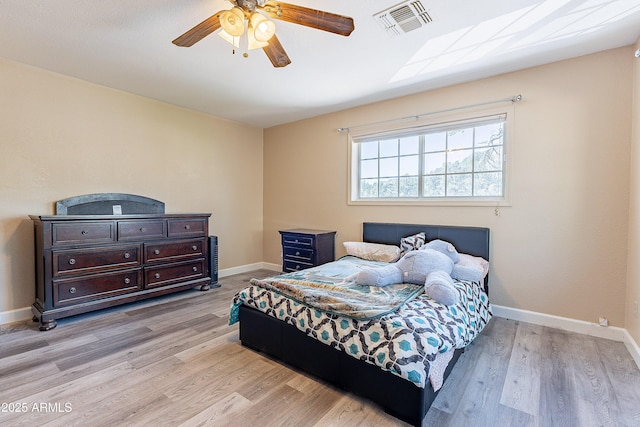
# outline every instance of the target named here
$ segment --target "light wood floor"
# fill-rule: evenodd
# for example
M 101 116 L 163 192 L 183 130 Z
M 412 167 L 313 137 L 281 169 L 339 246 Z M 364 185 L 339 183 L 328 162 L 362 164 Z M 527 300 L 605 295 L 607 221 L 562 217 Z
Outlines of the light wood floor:
M 201 292 L 197 290 L 59 321 L 57 329 L 41 333 L 31 321 L 2 326 L 0 335 L 0 425 L 93 426 L 197 426 L 393 426 L 404 425 L 372 403 L 336 389 L 239 345 L 236 326 L 227 326 L 229 304 L 234 293 L 248 282 L 250 277 L 264 277 L 272 272 L 259 271 L 221 279 L 222 288 Z M 640 426 L 640 372 L 623 344 L 495 317 L 477 340 L 466 350 L 424 421 L 429 426 Z

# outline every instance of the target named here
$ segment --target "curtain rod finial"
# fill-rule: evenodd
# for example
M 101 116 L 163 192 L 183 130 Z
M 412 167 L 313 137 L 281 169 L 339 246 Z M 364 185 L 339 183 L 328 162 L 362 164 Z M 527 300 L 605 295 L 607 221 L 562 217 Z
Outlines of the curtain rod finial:
M 516 102 L 522 100 L 522 95 L 520 94 L 517 95 L 511 98 L 512 102 Z

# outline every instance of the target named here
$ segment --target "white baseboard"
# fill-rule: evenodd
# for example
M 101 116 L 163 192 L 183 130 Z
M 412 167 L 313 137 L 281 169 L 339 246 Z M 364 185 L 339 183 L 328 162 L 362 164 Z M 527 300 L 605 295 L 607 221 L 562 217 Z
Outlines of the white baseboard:
M 624 343 L 639 368 L 640 368 L 640 348 L 631 336 L 626 329 L 617 327 L 604 327 L 594 323 L 567 318 L 546 314 L 507 307 L 491 304 L 495 316 L 559 329 L 588 335 L 612 340 Z
M 25 308 L 16 309 L 3 312 L 0 312 L 0 325 L 2 325 L 32 319 L 33 315 L 31 311 L 31 307 L 23 307 Z

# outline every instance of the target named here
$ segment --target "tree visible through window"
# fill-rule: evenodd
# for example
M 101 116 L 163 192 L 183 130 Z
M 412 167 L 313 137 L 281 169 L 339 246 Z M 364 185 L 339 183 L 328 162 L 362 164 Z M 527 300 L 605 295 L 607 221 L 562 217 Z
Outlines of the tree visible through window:
M 468 198 L 497 199 L 504 198 L 505 116 L 495 118 L 426 128 L 377 137 L 371 135 L 360 139 L 354 138 L 357 149 L 357 200 L 378 199 L 413 199 L 422 200 Z

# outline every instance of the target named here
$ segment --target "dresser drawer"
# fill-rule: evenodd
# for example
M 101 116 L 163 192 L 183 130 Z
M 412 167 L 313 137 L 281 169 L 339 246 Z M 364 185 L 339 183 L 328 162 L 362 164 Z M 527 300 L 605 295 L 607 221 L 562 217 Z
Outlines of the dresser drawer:
M 189 237 L 206 236 L 207 231 L 207 219 L 168 219 L 168 237 Z
M 122 241 L 125 240 L 131 240 L 154 239 L 166 237 L 165 220 L 143 220 L 139 221 L 118 221 L 118 240 Z
M 289 272 L 303 270 L 309 268 L 314 267 L 314 264 L 310 262 L 306 262 L 293 260 L 289 259 L 284 259 L 283 262 L 283 271 L 285 272 Z
M 80 303 L 80 302 L 110 297 L 121 294 L 132 292 L 141 289 L 142 279 L 142 270 L 140 268 L 132 270 L 86 276 L 79 278 L 57 280 L 53 282 L 53 297 L 55 306 L 61 306 Z
M 63 223 L 52 223 L 51 227 L 52 233 L 52 245 L 66 245 L 92 243 L 103 243 L 115 241 L 115 222 L 111 221 L 104 221 L 100 222 L 85 222 Z
M 145 261 L 146 263 L 171 261 L 190 258 L 196 258 L 204 256 L 205 250 L 205 239 L 193 239 L 191 240 L 146 244 L 145 245 Z
M 286 260 L 291 260 L 294 262 L 300 261 L 307 262 L 311 263 L 313 258 L 314 251 L 310 249 L 304 249 L 299 247 L 283 246 L 283 255 Z
M 81 274 L 94 272 L 102 270 L 135 267 L 141 265 L 141 245 L 130 245 L 126 246 L 95 247 L 89 249 L 75 250 L 58 250 L 52 252 L 53 260 L 52 268 L 53 270 L 53 276 L 56 277 L 73 274 Z
M 152 288 L 190 280 L 193 280 L 205 277 L 204 273 L 205 269 L 205 260 L 202 259 L 193 261 L 177 263 L 155 267 L 145 268 L 145 288 Z

